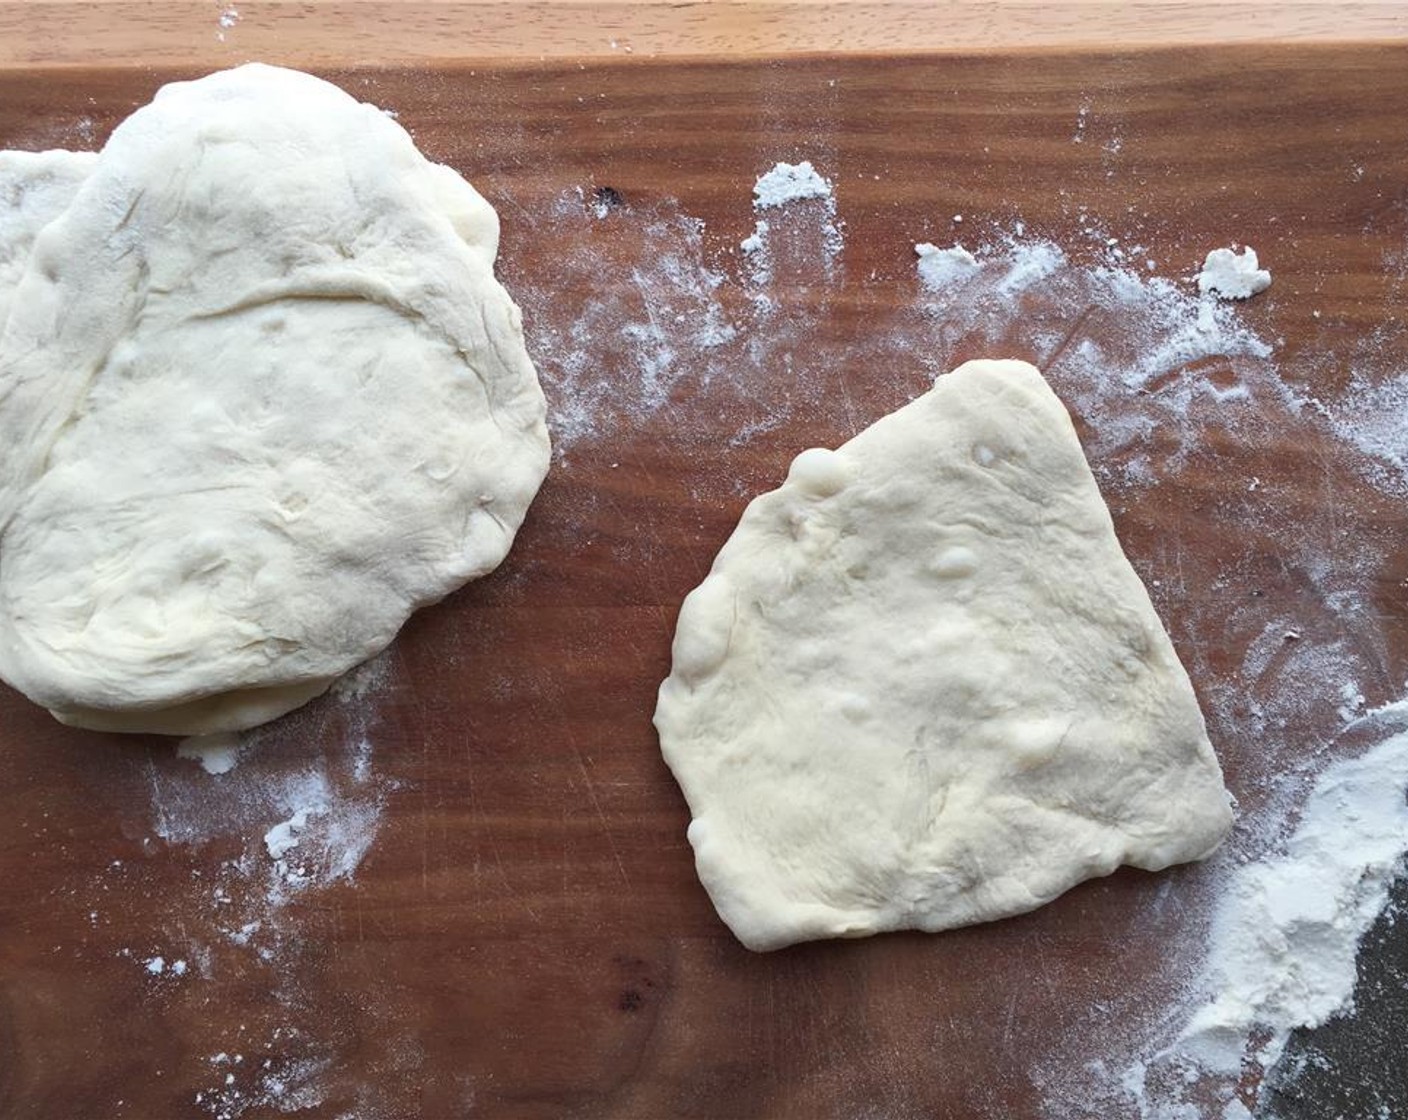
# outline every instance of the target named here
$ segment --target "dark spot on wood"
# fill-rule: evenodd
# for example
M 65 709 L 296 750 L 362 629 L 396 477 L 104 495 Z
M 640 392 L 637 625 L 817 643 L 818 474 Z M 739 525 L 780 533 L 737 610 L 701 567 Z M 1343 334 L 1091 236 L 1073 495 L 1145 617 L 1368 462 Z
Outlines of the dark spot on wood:
M 616 210 L 625 207 L 625 200 L 619 191 L 610 186 L 600 186 L 593 189 L 593 198 L 597 206 L 610 210 Z

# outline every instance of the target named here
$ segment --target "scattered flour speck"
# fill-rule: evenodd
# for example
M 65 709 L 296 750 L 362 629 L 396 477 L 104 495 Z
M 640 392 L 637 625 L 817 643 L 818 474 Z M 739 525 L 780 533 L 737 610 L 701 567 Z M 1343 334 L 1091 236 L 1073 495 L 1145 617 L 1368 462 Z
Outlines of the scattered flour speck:
M 915 252 L 918 257 L 918 270 L 921 281 L 928 288 L 937 289 L 969 275 L 980 266 L 974 256 L 960 245 L 941 249 L 931 243 L 915 244 Z
M 765 247 L 767 234 L 769 226 L 767 220 L 761 219 L 756 222 L 754 231 L 751 235 L 740 242 L 740 248 L 746 255 L 762 251 Z
M 771 169 L 757 178 L 753 189 L 755 209 L 762 210 L 805 199 L 828 199 L 832 197 L 832 185 L 816 171 L 811 162 L 804 160 L 795 165 L 780 161 Z
M 282 859 L 290 851 L 298 847 L 299 843 L 298 835 L 306 828 L 310 814 L 317 814 L 325 811 L 325 806 L 318 804 L 300 808 L 288 819 L 277 824 L 265 833 L 264 841 L 269 857 L 277 861 Z
M 1257 254 L 1251 247 L 1245 247 L 1240 254 L 1233 248 L 1218 248 L 1209 252 L 1197 277 L 1199 292 L 1233 300 L 1245 300 L 1269 287 L 1271 283 L 1271 273 L 1260 267 Z
M 218 733 L 209 735 L 191 737 L 181 740 L 177 747 L 177 757 L 198 761 L 207 774 L 217 775 L 226 774 L 237 765 L 240 741 L 238 735 L 231 733 Z
M 1316 403 L 1338 433 L 1367 457 L 1359 463 L 1359 470 L 1378 485 L 1400 496 L 1408 496 L 1408 422 L 1408 373 L 1401 373 L 1382 380 L 1368 377 L 1356 371 L 1345 394 L 1334 400 Z

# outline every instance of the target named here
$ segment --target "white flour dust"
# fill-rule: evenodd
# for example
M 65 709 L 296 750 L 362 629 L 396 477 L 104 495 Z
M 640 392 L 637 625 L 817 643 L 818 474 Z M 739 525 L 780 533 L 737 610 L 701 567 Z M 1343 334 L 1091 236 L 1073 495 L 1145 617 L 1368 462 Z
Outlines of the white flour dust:
M 761 176 L 752 206 L 754 233 L 723 258 L 706 251 L 704 223 L 667 199 L 640 206 L 608 187 L 566 192 L 535 212 L 520 208 L 536 234 L 559 247 L 554 275 L 504 275 L 524 313 L 527 341 L 549 401 L 549 422 L 559 463 L 581 450 L 636 439 L 653 424 L 666 425 L 673 445 L 703 451 L 717 440 L 716 416 L 722 403 L 749 416 L 734 440 L 743 443 L 771 429 L 823 394 L 821 365 L 833 359 L 810 337 L 837 277 L 844 239 L 831 184 L 806 162 L 780 165 Z M 811 287 L 822 296 L 813 306 L 783 299 Z
M 226 32 L 231 31 L 239 22 L 241 18 L 239 10 L 233 4 L 222 8 L 217 19 L 215 38 L 220 42 L 224 42 L 226 38 Z
M 318 1106 L 326 1099 L 321 1077 L 337 1064 L 337 1040 L 327 1034 L 328 1023 L 306 1002 L 299 974 L 308 946 L 307 918 L 292 904 L 335 884 L 350 882 L 376 839 L 385 804 L 396 783 L 376 773 L 373 746 L 378 695 L 388 682 L 389 656 L 382 655 L 339 680 L 316 720 L 305 712 L 242 734 L 184 740 L 176 753 L 202 765 L 150 766 L 148 775 L 155 836 L 169 847 L 155 858 L 191 860 L 189 888 L 178 897 L 164 897 L 151 936 L 160 949 L 137 958 L 154 986 L 192 979 L 214 985 L 260 973 L 278 1014 L 273 1025 L 228 1022 L 218 1028 L 230 1034 L 212 1063 L 216 1077 L 194 1097 L 199 1111 L 217 1120 L 237 1120 L 248 1113 L 293 1112 Z M 326 730 L 334 731 L 332 745 L 314 752 L 289 739 Z M 115 860 L 109 874 L 122 879 L 129 870 Z
M 371 774 L 370 708 L 368 701 L 386 677 L 386 660 L 381 657 L 355 669 L 330 690 L 347 725 L 339 750 L 299 766 L 289 766 L 278 758 L 286 723 L 266 725 L 239 735 L 216 735 L 183 740 L 176 749 L 179 757 L 198 760 L 205 774 L 183 768 L 152 768 L 149 773 L 155 834 L 167 843 L 200 845 L 231 837 L 260 838 L 267 829 L 303 809 L 319 819 L 309 823 L 310 841 L 321 853 L 322 879 L 329 882 L 348 876 L 374 838 L 387 787 Z M 252 757 L 256 763 L 236 769 L 235 761 Z
M 262 1044 L 248 1039 L 250 1053 L 219 1051 L 208 1058 L 210 1081 L 208 1087 L 195 1092 L 193 1102 L 200 1111 L 215 1120 L 237 1120 L 249 1114 L 260 1116 L 300 1113 L 323 1105 L 326 1098 L 321 1086 L 325 1074 L 336 1067 L 331 1057 L 287 1057 L 307 1048 L 309 1040 L 301 1032 L 290 1028 L 276 1028 Z
M 725 276 L 704 264 L 702 242 L 703 223 L 666 204 L 639 215 L 599 192 L 592 201 L 578 190 L 561 196 L 535 224 L 562 245 L 559 273 L 543 284 L 541 278 L 520 278 L 513 293 L 524 309 L 526 334 L 550 405 L 548 418 L 558 459 L 582 444 L 614 439 L 670 408 L 679 382 L 698 374 L 700 362 L 734 339 L 737 332 L 716 296 Z
M 770 170 L 759 176 L 753 188 L 755 210 L 763 210 L 806 199 L 832 199 L 832 185 L 816 171 L 810 161 L 802 161 L 795 165 L 780 161 Z
M 1232 871 L 1214 917 L 1204 983 L 1209 999 L 1195 1012 L 1173 1047 L 1157 1056 L 1159 1061 L 1191 1062 L 1207 1072 L 1237 1075 L 1254 1045 L 1256 1063 L 1267 1069 L 1279 1058 L 1292 1028 L 1317 1026 L 1346 1009 L 1356 981 L 1356 945 L 1384 908 L 1392 881 L 1403 872 L 1408 823 L 1408 733 L 1397 732 L 1362 755 L 1333 762 L 1317 777 L 1284 850 Z M 1400 703 L 1374 716 L 1408 724 L 1408 704 Z
M 740 242 L 740 248 L 746 255 L 762 251 L 765 246 L 765 240 L 769 227 L 766 219 L 759 219 L 755 224 L 754 233 Z
M 313 806 L 306 806 L 300 809 L 287 820 L 279 823 L 265 833 L 264 841 L 266 849 L 271 859 L 279 861 L 291 850 L 299 846 L 299 835 L 307 828 L 309 814 L 325 812 L 325 805 L 319 803 Z
M 915 244 L 915 252 L 919 259 L 918 264 L 919 277 L 924 286 L 937 291 L 971 276 L 981 267 L 975 257 L 960 245 L 956 245 L 942 249 L 929 242 Z
M 1281 813 L 1288 832 L 1258 859 L 1217 858 L 1210 872 L 1215 881 L 1205 960 L 1182 979 L 1168 1005 L 1124 1018 L 1120 1026 L 1138 1025 L 1142 1034 L 1133 1039 L 1100 1038 L 1105 1060 L 1087 1063 L 1083 1078 L 1046 1072 L 1055 1116 L 1086 1115 L 1093 1102 L 1112 1113 L 1130 1110 L 1142 1120 L 1187 1120 L 1206 1115 L 1231 1116 L 1271 1115 L 1244 1082 L 1246 1072 L 1272 1070 L 1295 1028 L 1318 1026 L 1339 1015 L 1352 1013 L 1358 943 L 1384 910 L 1393 881 L 1404 873 L 1405 838 L 1408 834 L 1408 707 L 1399 702 L 1361 719 L 1387 730 L 1389 736 L 1362 753 L 1332 761 L 1317 775 L 1305 775 L 1298 807 Z M 1077 1101 L 1074 1082 L 1085 1095 Z
M 1403 419 L 1408 413 L 1408 372 L 1384 381 L 1356 373 L 1347 392 L 1338 400 L 1316 403 L 1340 435 L 1365 454 L 1359 469 L 1378 486 L 1400 496 L 1408 496 L 1408 426 Z
M 758 310 L 765 312 L 771 308 L 771 301 L 760 291 L 772 281 L 772 263 L 769 242 L 770 225 L 767 219 L 759 218 L 755 223 L 753 233 L 739 243 L 739 248 L 748 260 L 748 279 L 756 290 L 755 301 Z
M 930 351 L 929 370 L 934 376 L 952 367 L 956 352 L 1027 356 L 1054 382 L 1066 403 L 1088 423 L 1082 435 L 1089 457 L 1107 473 L 1117 461 L 1123 482 L 1148 484 L 1182 467 L 1186 453 L 1198 441 L 1211 413 L 1218 423 L 1253 424 L 1268 395 L 1291 408 L 1269 359 L 1272 346 L 1239 319 L 1235 311 L 1172 281 L 1131 268 L 1117 244 L 1107 244 L 1097 263 L 1077 263 L 1052 240 L 1026 236 L 1019 227 L 998 233 L 974 249 L 915 245 L 921 305 L 939 344 Z M 1154 450 L 1163 439 L 1175 441 L 1172 455 Z
M 177 747 L 177 756 L 198 762 L 206 773 L 215 775 L 227 773 L 238 764 L 240 739 L 236 733 L 217 733 L 203 736 L 194 736 L 181 740 Z
M 769 290 L 780 276 L 794 286 L 833 278 L 845 243 L 832 184 L 805 159 L 797 164 L 779 162 L 758 177 L 753 188 L 753 210 L 758 214 L 752 234 L 739 243 L 747 261 L 747 281 L 756 313 L 765 314 L 773 309 L 777 297 Z

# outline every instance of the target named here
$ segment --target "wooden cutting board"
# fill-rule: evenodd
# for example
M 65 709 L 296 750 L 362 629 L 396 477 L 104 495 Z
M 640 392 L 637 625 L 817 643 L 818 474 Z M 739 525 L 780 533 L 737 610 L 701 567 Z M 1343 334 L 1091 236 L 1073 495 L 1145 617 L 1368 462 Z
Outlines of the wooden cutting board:
M 1081 341 L 1129 331 L 1120 310 L 1049 296 L 963 318 L 937 311 L 915 277 L 914 243 L 1049 238 L 1076 268 L 1128 267 L 1185 291 L 1207 249 L 1247 241 L 1274 271 L 1274 287 L 1235 313 L 1298 399 L 1339 400 L 1357 384 L 1408 370 L 1401 316 L 1408 231 L 1408 49 L 1371 45 L 933 57 L 562 63 L 327 71 L 322 75 L 396 113 L 426 153 L 468 175 L 503 216 L 502 278 L 523 304 L 559 443 L 553 469 L 504 567 L 415 618 L 359 688 L 320 700 L 248 741 L 234 771 L 212 777 L 160 740 L 73 731 L 0 688 L 0 1111 L 5 1118 L 122 1117 L 1026 1117 L 1058 1104 L 1083 1114 L 1065 1067 L 1177 998 L 1204 943 L 1210 869 L 1115 873 L 1025 917 L 937 936 L 902 934 L 753 955 L 732 941 L 693 875 L 684 802 L 660 758 L 650 719 L 680 599 L 699 582 L 750 496 L 779 482 L 796 451 L 839 442 L 923 390 L 933 372 L 974 356 L 1021 356 L 1042 363 L 1075 413 L 1126 546 L 1189 668 L 1245 820 L 1284 792 L 1275 776 L 1338 749 L 1342 679 L 1303 672 L 1293 698 L 1284 686 L 1300 648 L 1349 648 L 1365 704 L 1395 699 L 1408 672 L 1404 501 L 1309 412 L 1295 413 L 1261 381 L 1235 424 L 1195 404 L 1189 428 L 1156 425 L 1114 451 L 1101 434 L 1125 398 L 1107 385 L 1092 413 L 1068 366 Z M 0 148 L 92 147 L 176 72 L 118 69 L 0 72 Z M 754 230 L 753 179 L 779 160 L 808 159 L 835 184 L 836 213 L 777 214 L 770 280 L 736 246 Z M 339 831 L 322 849 L 308 838 L 309 883 L 280 878 L 262 837 L 309 797 Z M 1130 410 L 1188 377 L 1223 386 L 1245 375 L 1245 359 L 1184 364 L 1173 351 L 1159 377 L 1128 391 Z M 1354 617 L 1328 602 L 1324 570 L 1370 555 Z M 1084 1114 L 1134 1114 L 1106 1101 Z

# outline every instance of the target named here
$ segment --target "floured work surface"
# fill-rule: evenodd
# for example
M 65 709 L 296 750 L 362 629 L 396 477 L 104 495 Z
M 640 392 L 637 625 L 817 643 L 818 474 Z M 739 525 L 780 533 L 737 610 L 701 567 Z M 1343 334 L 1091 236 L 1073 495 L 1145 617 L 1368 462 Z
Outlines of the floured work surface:
M 504 218 L 501 277 L 520 303 L 549 402 L 555 464 L 510 559 L 497 573 L 415 618 L 387 655 L 329 696 L 238 743 L 200 745 L 215 776 L 162 742 L 67 730 L 8 690 L 1 695 L 0 1111 L 9 1116 L 612 1116 L 1149 1116 L 1254 1105 L 1257 1077 L 1218 1077 L 1171 1045 L 1213 994 L 1255 981 L 1255 952 L 1227 955 L 1256 890 L 1239 865 L 1295 881 L 1286 848 L 1319 774 L 1370 749 L 1387 775 L 1402 764 L 1402 714 L 1364 715 L 1401 698 L 1408 675 L 1402 542 L 1408 534 L 1408 208 L 1408 69 L 1402 49 L 1340 48 L 969 59 L 749 62 L 324 74 L 396 113 L 425 153 L 466 173 Z M 1157 876 L 1122 870 L 1018 919 L 932 936 L 905 934 L 751 955 L 719 923 L 695 877 L 680 798 L 649 726 L 679 601 L 699 581 L 749 496 L 777 484 L 797 450 L 840 442 L 925 389 L 932 374 L 979 355 L 1035 361 L 1073 413 L 1120 535 L 1199 691 L 1241 818 L 1221 857 Z M 1357 998 L 1360 1014 L 1291 1043 L 1259 1106 L 1266 1116 L 1370 1115 L 1402 1105 L 1403 928 L 1383 918 L 1365 941 L 1379 946 Z M 92 146 L 171 74 L 107 72 L 0 77 L 0 147 Z M 1192 278 L 1210 248 L 1253 244 L 1274 284 L 1244 305 L 1200 301 Z M 824 196 L 753 209 L 756 177 L 804 159 L 831 185 Z M 1306 865 L 1316 896 L 1368 902 L 1323 888 L 1355 867 Z M 1351 796 L 1321 791 L 1290 854 L 1312 846 L 1319 807 Z M 972 252 L 915 257 L 916 242 Z M 1377 852 L 1367 832 L 1344 850 Z

